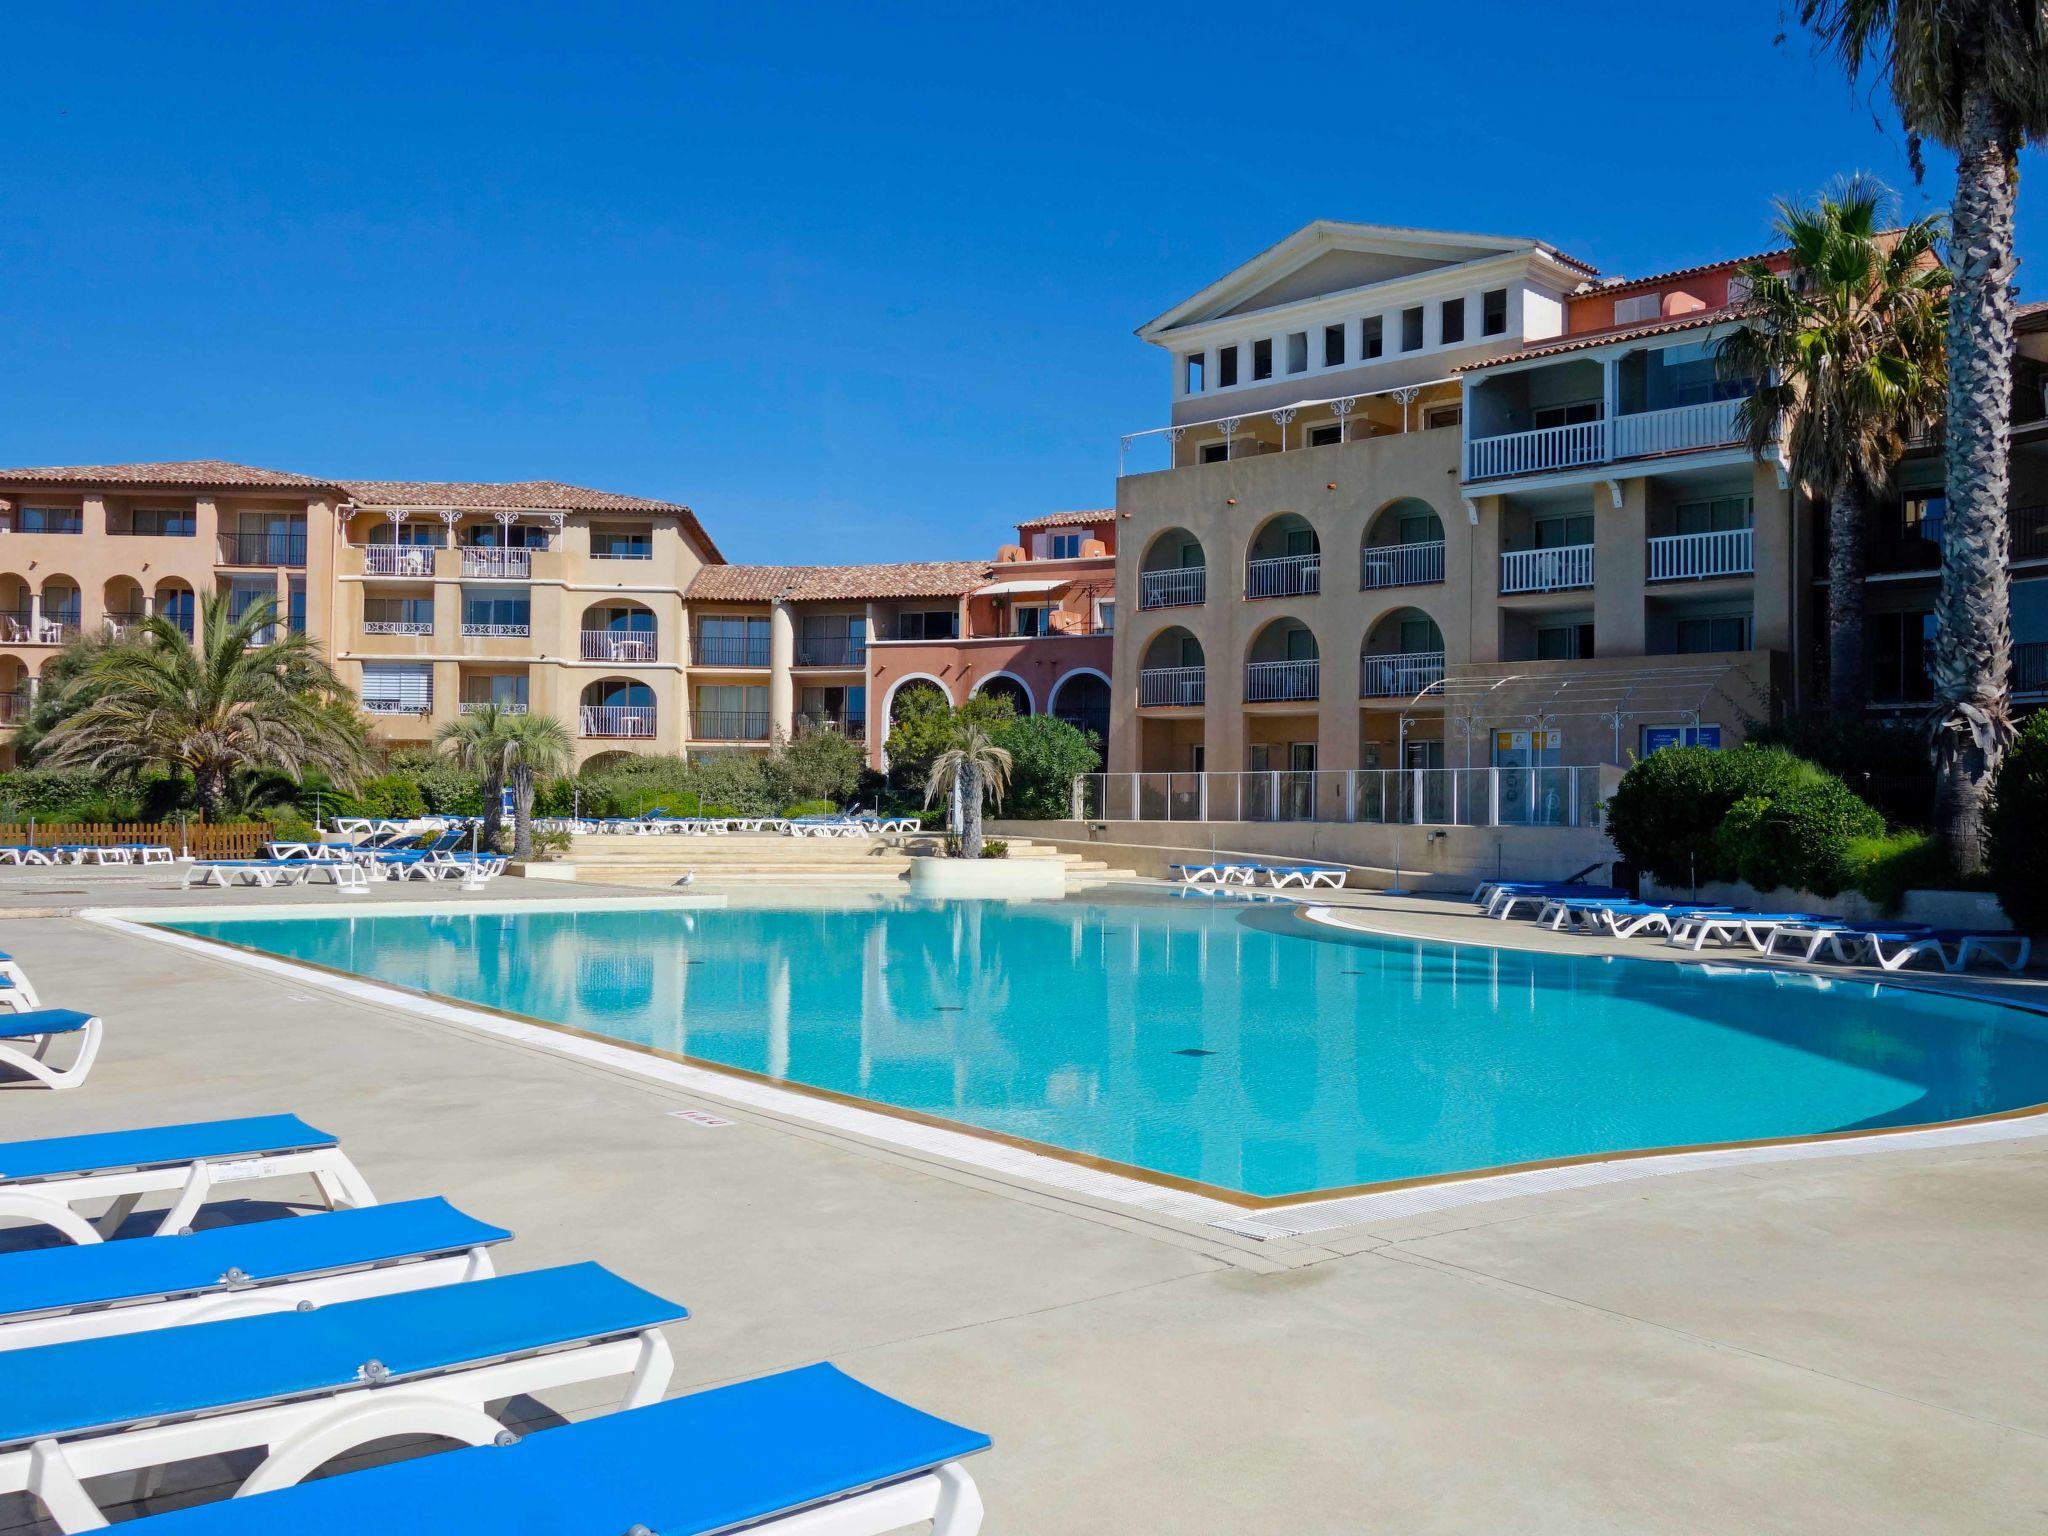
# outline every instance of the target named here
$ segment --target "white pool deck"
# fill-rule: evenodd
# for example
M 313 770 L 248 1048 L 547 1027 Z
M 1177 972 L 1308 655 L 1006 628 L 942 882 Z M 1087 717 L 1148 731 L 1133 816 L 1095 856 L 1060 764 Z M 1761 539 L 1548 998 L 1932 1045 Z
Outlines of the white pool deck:
M 675 1335 L 679 1391 L 821 1358 L 996 1437 L 977 1469 L 994 1532 L 1382 1532 L 2011 1531 L 2048 1520 L 2048 1143 L 2029 1133 L 1860 1143 L 1855 1154 L 1729 1161 L 1436 1208 L 1373 1206 L 1307 1233 L 1233 1231 L 1205 1209 L 1176 1212 L 1046 1181 L 1035 1164 L 992 1164 L 706 1084 L 428 1010 L 79 918 L 75 907 L 338 906 L 331 893 L 179 893 L 59 870 L 1 884 L 0 947 L 25 960 L 49 1001 L 101 1011 L 110 1035 L 91 1083 L 71 1095 L 0 1086 L 0 1140 L 285 1109 L 338 1133 L 385 1199 L 437 1194 L 516 1231 L 508 1269 L 593 1257 L 693 1309 Z M 1484 924 L 1439 903 L 1347 895 L 1345 917 L 1424 938 L 1554 944 L 1526 924 Z M 583 890 L 499 882 L 486 900 L 580 900 Z M 346 910 L 424 897 L 394 886 Z M 38 1529 L 0 1500 L 0 1531 Z

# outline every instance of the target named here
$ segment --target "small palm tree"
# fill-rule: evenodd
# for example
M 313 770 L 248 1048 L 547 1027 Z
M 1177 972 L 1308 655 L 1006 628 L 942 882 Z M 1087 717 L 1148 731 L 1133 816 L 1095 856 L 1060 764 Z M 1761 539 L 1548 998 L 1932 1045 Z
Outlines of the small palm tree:
M 995 742 L 982 723 L 971 718 L 958 721 L 949 746 L 935 757 L 929 769 L 925 797 L 927 808 L 958 785 L 963 805 L 962 856 L 978 860 L 982 851 L 982 810 L 984 798 L 998 805 L 1007 789 L 1012 763 L 1011 754 Z
M 1867 67 L 1885 74 L 1918 172 L 1922 140 L 1933 140 L 1956 153 L 1957 167 L 1947 255 L 1955 286 L 1947 324 L 1946 508 L 1934 654 L 1936 803 L 1934 825 L 1957 869 L 1974 872 L 1984 862 L 1984 822 L 1994 776 L 2015 733 L 2010 713 L 2009 478 L 2012 370 L 2015 351 L 2014 234 L 2019 150 L 2048 136 L 2048 14 L 2039 0 L 1800 0 L 1801 20 L 1840 55 L 1852 81 Z
M 1866 516 L 1872 498 L 1886 493 L 1912 427 L 1930 420 L 1940 407 L 1944 377 L 1942 334 L 1948 278 L 1935 256 L 1940 224 L 1928 217 L 1895 231 L 1885 228 L 1896 199 L 1872 177 L 1843 179 L 1810 206 L 1779 200 L 1773 226 L 1790 251 L 1790 268 L 1781 273 L 1758 261 L 1744 268 L 1754 312 L 1717 345 L 1717 367 L 1724 376 L 1756 382 L 1738 417 L 1749 447 L 1760 458 L 1781 455 L 1787 472 L 1826 500 L 1829 510 L 1829 704 L 1839 716 L 1861 715 L 1869 698 L 1863 630 Z
M 482 824 L 479 842 L 482 849 L 496 850 L 501 827 L 506 729 L 515 717 L 494 704 L 487 703 L 440 726 L 434 734 L 434 746 L 460 769 L 478 775 L 482 799 Z
M 368 763 L 367 744 L 353 709 L 338 707 L 349 696 L 314 642 L 301 632 L 274 633 L 278 615 L 274 600 L 261 599 L 233 618 L 225 592 L 205 597 L 198 644 L 162 614 L 149 617 L 122 639 L 106 643 L 85 656 L 62 693 L 77 708 L 54 725 L 42 741 L 38 760 L 49 766 L 137 773 L 152 767 L 190 773 L 201 815 L 216 819 L 228 799 L 231 780 L 238 773 L 270 767 L 296 778 L 316 768 L 341 785 L 353 784 Z
M 524 861 L 533 858 L 532 813 L 537 783 L 541 777 L 559 775 L 566 770 L 573 752 L 573 739 L 566 725 L 552 715 L 508 715 L 501 726 L 503 773 L 513 792 L 515 846 L 514 856 Z

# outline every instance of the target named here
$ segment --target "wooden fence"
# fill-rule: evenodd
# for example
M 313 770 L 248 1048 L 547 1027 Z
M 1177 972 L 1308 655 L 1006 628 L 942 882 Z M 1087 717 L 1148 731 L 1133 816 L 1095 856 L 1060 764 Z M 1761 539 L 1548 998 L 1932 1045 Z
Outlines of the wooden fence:
M 241 858 L 254 856 L 272 835 L 272 829 L 265 823 L 209 824 L 194 821 L 187 824 L 30 822 L 0 825 L 0 846 L 36 846 L 146 844 L 170 847 L 175 853 L 211 858 Z

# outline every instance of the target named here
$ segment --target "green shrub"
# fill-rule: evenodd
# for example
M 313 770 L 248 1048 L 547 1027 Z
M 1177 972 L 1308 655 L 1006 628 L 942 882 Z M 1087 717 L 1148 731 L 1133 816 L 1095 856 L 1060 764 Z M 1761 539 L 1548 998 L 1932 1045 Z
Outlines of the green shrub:
M 837 808 L 832 801 L 820 799 L 798 801 L 785 807 L 779 814 L 786 819 L 833 814 Z
M 1006 859 L 1009 854 L 1009 844 L 1006 840 L 984 838 L 980 855 L 984 859 Z
M 739 751 L 721 751 L 708 754 L 692 763 L 691 786 L 707 807 L 713 804 L 732 808 L 723 814 L 765 815 L 772 812 L 774 799 L 768 792 L 763 759 L 759 754 Z
M 704 805 L 698 813 L 707 818 L 730 818 L 752 813 L 746 812 L 729 805 Z
M 310 822 L 293 816 L 272 823 L 270 829 L 270 841 L 296 843 L 314 843 L 319 841 L 319 834 Z
M 1946 852 L 1938 840 L 1924 831 L 1908 830 L 1852 839 L 1846 853 L 1856 873 L 1854 887 L 1886 913 L 1896 913 L 1907 891 L 1955 884 Z
M 994 733 L 995 743 L 1011 753 L 1012 762 L 1009 785 L 1000 813 L 1016 819 L 1069 819 L 1072 815 L 1072 784 L 1076 775 L 1098 771 L 1102 763 L 1093 739 L 1067 722 L 1052 716 L 1039 715 L 1010 720 Z
M 482 786 L 475 776 L 456 767 L 445 758 L 428 749 L 410 748 L 393 752 L 388 760 L 386 778 L 403 778 L 415 786 L 425 814 L 471 816 L 482 814 Z
M 426 814 L 427 804 L 421 787 L 408 775 L 393 773 L 366 780 L 352 799 L 360 815 L 384 819 L 408 819 Z
M 2026 932 L 2048 933 L 2048 894 L 2040 883 L 2048 847 L 2048 710 L 2031 716 L 2004 761 L 1994 785 L 1994 797 L 1988 821 L 1990 882 L 2012 924 Z
M 1814 777 L 1770 795 L 1745 795 L 1730 807 L 1715 835 L 1716 867 L 1762 891 L 1783 887 L 1831 897 L 1856 882 L 1861 869 L 1851 855 L 1852 840 L 1882 837 L 1885 831 L 1883 817 L 1834 776 L 1814 770 Z
M 1723 820 L 1738 801 L 1750 797 L 1775 798 L 1799 786 L 1827 778 L 1823 771 L 1783 750 L 1745 745 L 1726 751 L 1696 747 L 1669 747 L 1639 760 L 1624 775 L 1605 808 L 1609 836 L 1626 861 L 1673 886 L 1737 877 L 1724 857 L 1717 836 Z
M 835 730 L 801 724 L 795 739 L 777 743 L 762 766 L 764 787 L 771 800 L 780 803 L 823 800 L 839 804 L 849 803 L 857 791 L 865 766 L 863 747 Z
M 1934 782 L 1924 726 L 1913 720 L 1838 716 L 1822 712 L 1787 713 L 1779 720 L 1754 726 L 1747 734 L 1749 743 L 1782 747 L 1840 777 L 1861 797 L 1878 808 L 1894 827 L 1925 827 L 1932 803 Z

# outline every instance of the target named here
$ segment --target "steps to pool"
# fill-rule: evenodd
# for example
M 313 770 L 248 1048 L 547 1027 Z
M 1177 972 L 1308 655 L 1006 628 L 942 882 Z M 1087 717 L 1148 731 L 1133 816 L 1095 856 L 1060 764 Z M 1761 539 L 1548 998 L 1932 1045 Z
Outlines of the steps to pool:
M 821 879 L 833 881 L 900 881 L 913 859 L 938 855 L 941 841 L 928 835 L 897 840 L 796 838 L 770 833 L 733 833 L 720 836 L 637 836 L 577 835 L 567 856 L 581 881 L 589 883 L 664 888 L 689 871 L 701 882 L 809 883 Z M 1054 859 L 1065 865 L 1070 888 L 1134 876 L 1131 871 L 1023 839 L 1007 839 L 1010 859 Z

